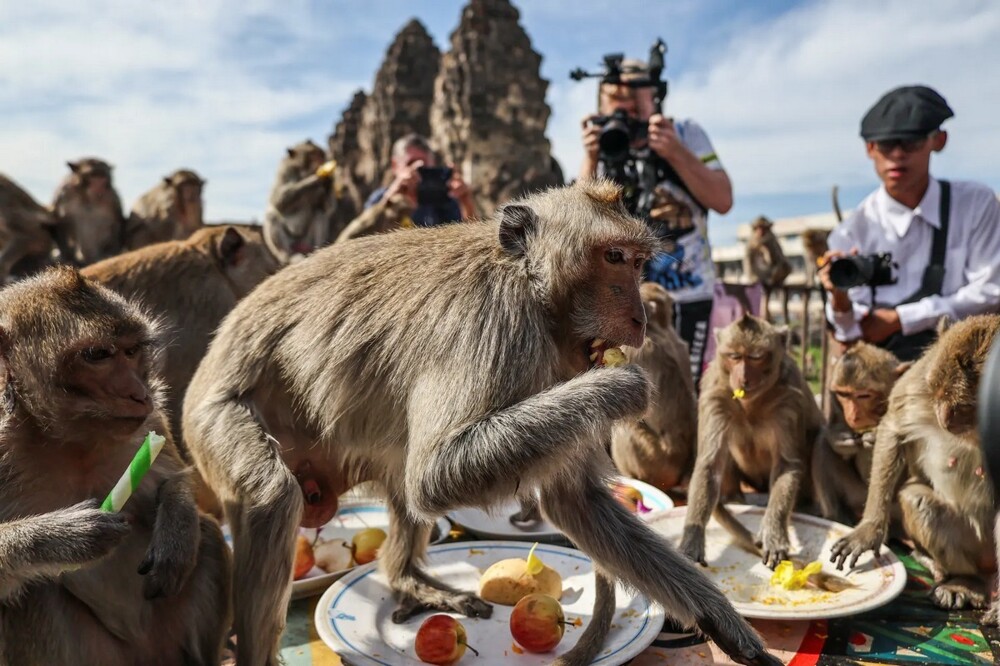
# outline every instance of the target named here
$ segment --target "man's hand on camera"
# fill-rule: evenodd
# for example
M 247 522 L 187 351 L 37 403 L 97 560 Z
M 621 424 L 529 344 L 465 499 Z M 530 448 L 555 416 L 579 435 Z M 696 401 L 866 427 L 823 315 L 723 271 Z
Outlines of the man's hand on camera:
M 850 300 L 846 291 L 836 288 L 833 284 L 830 277 L 830 268 L 833 261 L 846 255 L 844 252 L 836 250 L 829 250 L 819 259 L 818 263 L 819 267 L 817 275 L 823 287 L 831 296 L 831 303 L 832 307 L 835 312 L 847 312 L 852 310 L 852 305 Z M 852 250 L 851 254 L 857 254 L 858 250 L 856 248 Z
M 582 140 L 584 149 L 586 154 L 592 161 L 596 162 L 599 155 L 599 145 L 600 135 L 602 128 L 591 121 L 598 116 L 596 114 L 592 114 L 585 117 L 582 121 Z
M 873 343 L 879 343 L 887 339 L 893 334 L 902 331 L 898 314 L 894 308 L 880 308 L 872 311 L 861 320 L 860 325 L 863 337 L 867 341 Z
M 420 177 L 418 169 L 424 165 L 423 161 L 418 160 L 409 165 L 403 166 L 388 187 L 383 198 L 388 199 L 397 194 L 404 194 L 414 203 L 416 199 L 417 187 L 420 181 Z
M 648 135 L 648 144 L 651 149 L 664 159 L 670 161 L 677 155 L 678 151 L 686 149 L 676 131 L 672 120 L 659 114 L 655 114 L 649 118 Z

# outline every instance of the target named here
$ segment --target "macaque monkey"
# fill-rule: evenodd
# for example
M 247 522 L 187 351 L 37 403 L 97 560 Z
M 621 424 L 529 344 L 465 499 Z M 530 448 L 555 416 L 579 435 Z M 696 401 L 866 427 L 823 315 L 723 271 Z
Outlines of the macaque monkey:
M 0 357 L 3 401 L 0 416 L 0 615 L 0 664 L 99 664 L 108 666 L 218 664 L 229 621 L 229 552 L 217 522 L 197 514 L 187 470 L 178 459 L 162 409 L 162 383 L 157 372 L 158 333 L 144 313 L 122 297 L 82 277 L 76 270 L 62 265 L 0 290 Z M 107 512 L 97 507 L 128 467 L 146 434 L 152 429 L 168 438 L 166 445 L 120 512 Z
M 120 198 L 113 185 L 112 178 L 112 166 L 102 160 L 94 158 L 87 158 L 74 162 L 67 162 L 71 172 L 56 191 L 52 208 L 58 220 L 56 240 L 65 261 L 86 265 L 117 254 L 123 249 L 124 220 Z
M 805 276 L 807 286 L 815 286 L 818 267 L 817 262 L 829 249 L 827 239 L 830 233 L 828 230 L 816 229 L 808 229 L 802 232 L 801 237 L 804 253 Z
M 203 190 L 206 183 L 195 171 L 182 169 L 163 177 L 162 181 L 139 198 L 133 206 L 125 227 L 125 245 L 127 249 L 134 250 L 154 243 L 184 239 L 203 226 Z
M 680 550 L 696 562 L 705 565 L 705 528 L 712 513 L 731 532 L 734 519 L 719 501 L 722 481 L 733 472 L 757 491 L 769 491 L 768 503 L 760 530 L 755 539 L 764 563 L 771 568 L 789 557 L 789 522 L 803 486 L 808 486 L 809 465 L 813 449 L 824 430 L 823 416 L 805 379 L 793 360 L 785 351 L 784 332 L 759 318 L 748 314 L 716 333 L 717 353 L 702 380 L 698 408 L 698 436 L 697 455 L 688 494 L 689 504 Z
M 613 429 L 611 452 L 615 465 L 622 474 L 645 482 L 667 491 L 676 486 L 690 470 L 696 443 L 697 407 L 694 383 L 691 373 L 687 346 L 673 328 L 673 302 L 666 289 L 657 283 L 645 282 L 639 288 L 647 320 L 646 337 L 640 348 L 626 347 L 624 351 L 628 361 L 642 367 L 651 380 L 655 392 L 646 411 L 637 421 L 620 421 Z
M 978 315 L 953 324 L 897 382 L 890 395 L 888 411 L 877 428 L 869 492 L 861 523 L 848 535 L 834 545 L 831 559 L 841 569 L 846 561 L 853 568 L 861 555 L 870 550 L 877 553 L 886 539 L 892 501 L 899 501 L 904 531 L 916 546 L 915 555 L 932 573 L 936 584 L 930 596 L 936 605 L 945 609 L 986 608 L 990 598 L 986 583 L 996 566 L 993 529 L 997 508 L 991 483 L 985 478 L 977 426 L 978 385 L 984 362 L 1000 326 L 999 315 Z
M 744 274 L 760 282 L 765 288 L 770 289 L 781 286 L 791 271 L 791 266 L 785 256 L 778 239 L 771 230 L 772 224 L 766 217 L 759 217 L 751 224 L 752 234 L 748 241 L 744 258 Z
M 228 225 L 214 225 L 197 230 L 187 239 L 156 244 L 108 259 L 83 269 L 84 275 L 141 304 L 166 325 L 168 342 L 164 350 L 163 375 L 168 388 L 165 404 L 173 433 L 179 434 L 184 393 L 218 325 L 238 301 L 280 267 L 265 245 L 259 227 Z M 178 444 L 184 454 L 183 438 L 178 436 Z
M 864 342 L 858 342 L 832 363 L 829 385 L 831 394 L 836 397 L 826 437 L 814 449 L 812 467 L 813 489 L 821 514 L 826 518 L 853 525 L 860 519 L 868 492 L 876 428 L 887 410 L 889 394 L 896 381 L 913 363 L 901 363 L 891 352 Z
M 399 604 L 391 618 L 400 623 L 433 608 L 489 618 L 493 608 L 471 592 L 456 590 L 428 575 L 419 564 L 434 519 L 461 506 L 491 507 L 513 496 L 538 492 L 542 516 L 593 558 L 596 578 L 595 613 L 573 649 L 554 662 L 563 666 L 589 664 L 602 647 L 614 615 L 614 581 L 622 580 L 661 604 L 680 624 L 699 627 L 740 664 L 780 664 L 714 585 L 692 564 L 615 499 L 606 484 L 614 474 L 605 448 L 615 422 L 644 415 L 649 399 L 650 383 L 638 366 L 595 367 L 589 356 L 620 344 L 642 346 L 646 321 L 639 292 L 640 269 L 656 243 L 643 222 L 626 214 L 618 187 L 604 180 L 544 192 L 501 208 L 493 221 L 394 232 L 338 243 L 279 271 L 242 300 L 222 323 L 188 389 L 184 407 L 184 434 L 194 461 L 223 504 L 234 535 L 235 622 L 238 664 L 274 664 L 288 599 L 297 526 L 322 526 L 337 512 L 337 496 L 358 482 L 373 480 L 385 490 L 392 526 L 377 560 Z
M 0 287 L 8 276 L 17 274 L 29 268 L 29 264 L 41 266 L 48 262 L 53 248 L 53 235 L 56 219 L 52 212 L 41 205 L 27 192 L 7 176 L 0 174 Z
M 332 182 L 335 172 L 335 167 L 322 148 L 308 140 L 286 149 L 287 154 L 280 164 L 270 196 L 264 220 L 265 239 L 271 252 L 284 265 L 301 258 L 332 242 L 332 221 L 336 203 Z

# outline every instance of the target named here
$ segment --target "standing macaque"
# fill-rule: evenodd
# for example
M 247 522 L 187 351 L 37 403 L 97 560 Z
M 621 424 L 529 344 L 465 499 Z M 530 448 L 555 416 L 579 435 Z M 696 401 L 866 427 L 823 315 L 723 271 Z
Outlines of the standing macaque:
M 657 283 L 645 282 L 639 287 L 647 321 L 646 336 L 642 346 L 623 348 L 628 361 L 642 367 L 651 380 L 655 392 L 646 411 L 639 420 L 618 422 L 613 429 L 611 452 L 615 465 L 622 474 L 651 484 L 665 491 L 675 487 L 690 470 L 696 442 L 697 406 L 687 347 L 673 327 L 673 302 L 666 289 Z
M 325 152 L 310 139 L 287 149 L 287 154 L 280 164 L 270 196 L 264 220 L 265 239 L 271 252 L 284 265 L 301 258 L 332 242 L 332 224 L 336 201 L 332 183 L 336 166 L 335 162 L 328 160 Z
M 789 522 L 803 486 L 807 486 L 812 451 L 824 430 L 823 417 L 807 383 L 794 361 L 785 351 L 784 332 L 759 318 L 746 314 L 716 334 L 717 352 L 702 381 L 698 407 L 698 435 L 697 456 L 689 490 L 689 502 L 680 550 L 696 562 L 705 564 L 705 528 L 713 511 L 718 521 L 732 531 L 733 517 L 719 500 L 723 478 L 734 472 L 757 491 L 769 491 L 767 508 L 755 544 L 760 550 L 763 562 L 772 568 L 789 556 Z
M 818 267 L 817 261 L 829 250 L 827 239 L 830 233 L 828 230 L 816 229 L 808 229 L 802 232 L 801 237 L 804 253 L 805 278 L 807 286 L 815 286 Z
M 112 166 L 102 160 L 94 158 L 85 158 L 78 161 L 67 163 L 71 172 L 56 191 L 52 208 L 58 222 L 56 239 L 64 260 L 81 265 L 87 265 L 119 253 L 123 249 L 124 221 L 121 202 L 112 182 Z
M 197 514 L 187 471 L 174 450 L 162 408 L 162 381 L 158 375 L 159 335 L 144 313 L 120 296 L 83 278 L 76 270 L 63 265 L 0 290 L 0 358 L 4 399 L 0 416 L 0 612 L 0 664 L 99 664 L 106 666 L 218 664 L 229 620 L 229 553 L 217 522 Z M 168 442 L 119 513 L 97 508 L 129 466 L 148 431 L 164 434 Z
M 17 275 L 21 272 L 48 263 L 53 247 L 53 236 L 56 220 L 52 212 L 41 205 L 27 192 L 7 176 L 0 174 L 0 286 L 11 275 Z
M 813 490 L 821 513 L 824 517 L 853 525 L 861 517 L 868 491 L 876 429 L 887 410 L 889 395 L 896 381 L 913 363 L 902 363 L 890 352 L 865 342 L 857 342 L 833 363 L 829 384 L 831 394 L 836 397 L 826 437 L 818 443 L 813 454 L 812 470 Z
M 751 225 L 751 237 L 748 241 L 744 258 L 744 274 L 753 278 L 769 289 L 781 286 L 791 271 L 791 266 L 786 258 L 777 238 L 771 230 L 772 224 L 766 217 L 760 216 Z
M 198 468 L 222 502 L 234 533 L 235 626 L 239 664 L 274 664 L 289 596 L 297 526 L 322 526 L 336 514 L 338 494 L 368 479 L 385 489 L 392 525 L 377 562 L 399 604 L 391 618 L 400 623 L 433 608 L 489 618 L 493 608 L 470 591 L 459 591 L 428 575 L 420 564 L 429 529 L 438 517 L 461 506 L 490 507 L 520 493 L 538 492 L 543 516 L 593 558 L 596 578 L 595 613 L 573 649 L 554 662 L 563 666 L 588 665 L 601 649 L 614 616 L 614 581 L 620 579 L 663 605 L 680 624 L 699 627 L 740 664 L 778 665 L 756 634 L 708 578 L 613 497 L 606 483 L 615 474 L 605 448 L 615 422 L 644 415 L 649 400 L 650 382 L 638 366 L 603 367 L 603 353 L 615 345 L 643 345 L 646 321 L 639 292 L 640 272 L 655 243 L 644 222 L 626 214 L 619 187 L 605 181 L 589 181 L 570 188 L 553 189 L 499 209 L 496 220 L 374 235 L 331 246 L 278 272 L 239 303 L 221 325 L 189 387 L 184 406 L 184 436 Z
M 890 395 L 888 411 L 877 429 L 869 490 L 862 520 L 853 531 L 834 545 L 831 559 L 841 569 L 846 561 L 852 569 L 861 555 L 870 550 L 877 553 L 886 539 L 892 502 L 899 501 L 904 531 L 916 546 L 915 555 L 928 567 L 936 581 L 931 596 L 935 604 L 945 609 L 985 608 L 991 599 L 986 584 L 997 563 L 994 542 L 995 500 L 991 483 L 985 478 L 977 425 L 978 383 L 986 358 L 1000 325 L 999 315 L 978 315 L 953 324 L 897 382 Z
M 164 350 L 163 375 L 168 388 L 165 404 L 173 432 L 179 436 L 184 393 L 216 329 L 236 303 L 280 266 L 265 246 L 259 226 L 213 225 L 201 229 L 185 240 L 156 244 L 93 264 L 82 271 L 84 275 L 143 305 L 166 325 L 168 343 Z M 183 438 L 177 436 L 179 447 L 184 453 Z
M 203 190 L 206 182 L 196 172 L 182 168 L 164 177 L 160 183 L 144 194 L 135 202 L 125 226 L 125 248 L 132 250 L 156 243 L 174 240 L 183 240 L 203 226 Z

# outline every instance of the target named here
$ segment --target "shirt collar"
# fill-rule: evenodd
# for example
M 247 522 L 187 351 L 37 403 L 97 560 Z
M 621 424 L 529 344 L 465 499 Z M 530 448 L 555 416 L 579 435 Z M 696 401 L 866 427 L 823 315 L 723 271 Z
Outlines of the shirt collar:
M 911 209 L 891 197 L 883 184 L 879 189 L 877 195 L 877 208 L 886 224 L 894 230 L 901 239 L 907 232 L 914 217 L 919 217 L 936 229 L 940 227 L 940 183 L 931 176 L 926 192 L 916 209 Z

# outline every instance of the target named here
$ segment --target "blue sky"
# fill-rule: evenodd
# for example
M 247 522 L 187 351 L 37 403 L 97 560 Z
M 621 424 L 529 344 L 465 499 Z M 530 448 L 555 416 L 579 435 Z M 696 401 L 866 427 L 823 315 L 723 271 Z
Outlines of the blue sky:
M 111 160 L 126 207 L 167 172 L 186 165 L 207 176 L 206 213 L 209 219 L 259 219 L 283 148 L 308 137 L 322 144 L 355 88 L 369 88 L 387 44 L 406 21 L 416 15 L 443 49 L 465 3 L 458 0 L 177 1 L 166 3 L 96 0 L 84 3 L 0 1 L 0 168 L 47 202 L 70 159 L 92 154 Z M 548 100 L 553 109 L 547 133 L 565 172 L 575 174 L 580 156 L 578 119 L 593 108 L 594 84 L 570 82 L 567 72 L 575 66 L 597 67 L 604 52 L 619 51 L 642 58 L 658 35 L 667 41 L 668 114 L 695 118 L 706 128 L 734 183 L 735 205 L 730 215 L 710 217 L 710 233 L 716 245 L 733 241 L 736 225 L 762 213 L 774 217 L 830 211 L 830 186 L 840 184 L 842 205 L 848 209 L 877 184 L 856 132 L 861 115 L 884 91 L 897 85 L 920 82 L 935 86 L 956 109 L 948 147 L 931 165 L 938 175 L 979 180 L 1000 189 L 1000 125 L 995 116 L 1000 104 L 1000 3 L 989 0 L 771 0 L 756 2 L 709 0 L 520 0 L 521 21 L 543 59 L 542 75 L 550 81 Z

